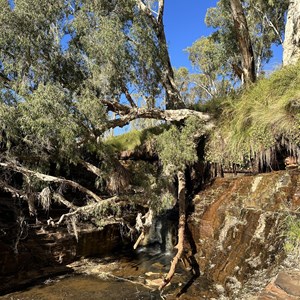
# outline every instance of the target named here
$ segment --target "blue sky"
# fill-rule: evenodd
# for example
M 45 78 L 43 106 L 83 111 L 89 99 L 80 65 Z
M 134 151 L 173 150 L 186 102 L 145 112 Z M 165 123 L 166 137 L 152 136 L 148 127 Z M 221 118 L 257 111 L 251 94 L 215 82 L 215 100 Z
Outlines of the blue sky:
M 172 65 L 177 68 L 181 66 L 185 66 L 192 71 L 191 65 L 188 59 L 188 54 L 184 52 L 184 49 L 192 45 L 192 43 L 202 36 L 206 36 L 210 34 L 213 29 L 207 28 L 204 22 L 206 12 L 209 7 L 214 7 L 219 0 L 165 0 L 165 9 L 164 18 L 165 30 L 167 38 Z M 281 64 L 282 56 L 282 47 L 273 46 L 274 56 L 271 60 L 266 69 L 272 70 Z
M 165 30 L 169 47 L 172 65 L 177 68 L 181 66 L 191 67 L 188 58 L 188 54 L 183 51 L 186 48 L 192 45 L 192 43 L 202 36 L 206 36 L 211 33 L 212 29 L 206 27 L 204 21 L 206 12 L 209 7 L 214 7 L 218 1 L 214 0 L 184 0 L 186 1 L 178 0 L 165 0 L 165 9 L 164 20 Z

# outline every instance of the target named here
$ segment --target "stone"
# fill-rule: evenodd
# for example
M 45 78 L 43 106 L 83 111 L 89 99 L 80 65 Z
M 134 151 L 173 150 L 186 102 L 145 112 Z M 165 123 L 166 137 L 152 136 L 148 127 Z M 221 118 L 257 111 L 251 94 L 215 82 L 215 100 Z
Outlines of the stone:
M 288 295 L 287 293 L 278 287 L 273 283 L 270 283 L 261 294 L 257 299 L 258 300 L 296 300 L 297 298 L 293 296 Z
M 293 296 L 296 296 L 300 298 L 300 271 L 292 271 L 288 272 L 280 272 L 277 277 L 275 281 L 275 284 L 287 293 Z

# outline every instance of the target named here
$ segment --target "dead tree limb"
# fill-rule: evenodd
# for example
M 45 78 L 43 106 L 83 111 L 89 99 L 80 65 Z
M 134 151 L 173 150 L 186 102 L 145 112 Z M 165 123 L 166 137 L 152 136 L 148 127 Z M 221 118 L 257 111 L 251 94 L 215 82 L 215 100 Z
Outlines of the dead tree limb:
M 99 134 L 109 129 L 117 127 L 122 127 L 126 125 L 131 121 L 141 118 L 146 119 L 156 119 L 168 121 L 180 121 L 185 119 L 191 116 L 195 116 L 199 118 L 199 120 L 207 122 L 212 118 L 207 114 L 193 110 L 185 109 L 172 110 L 170 109 L 166 110 L 162 110 L 155 108 L 151 109 L 145 108 L 132 108 L 129 112 L 125 114 L 121 114 L 118 119 L 109 120 L 98 130 L 100 130 Z M 209 128 L 212 125 L 208 125 Z
M 88 205 L 80 207 L 77 207 L 75 210 L 68 213 L 62 215 L 59 220 L 56 224 L 58 225 L 62 223 L 63 222 L 65 218 L 69 218 L 76 215 L 83 214 L 90 214 L 94 211 L 102 207 L 108 203 L 111 202 L 111 203 L 115 203 L 115 201 L 119 199 L 119 198 L 115 196 L 115 197 L 104 199 L 100 202 L 95 203 Z
M 57 193 L 53 193 L 52 197 L 53 197 L 54 200 L 60 203 L 61 203 L 67 207 L 71 209 L 76 210 L 78 207 L 73 204 L 64 198 L 61 194 Z
M 27 199 L 27 196 L 25 192 L 24 194 L 24 192 L 9 185 L 3 181 L 1 179 L 0 183 L 1 187 L 5 192 L 9 192 L 12 196 L 12 197 L 21 198 Z
M 48 175 L 39 172 L 33 171 L 24 167 L 18 166 L 12 163 L 0 163 L 0 167 L 1 167 L 15 171 L 23 174 L 27 176 L 30 175 L 34 176 L 42 181 L 47 182 L 61 183 L 66 184 L 72 187 L 77 189 L 93 198 L 93 199 L 98 202 L 103 200 L 93 192 L 86 188 L 76 182 L 66 179 Z

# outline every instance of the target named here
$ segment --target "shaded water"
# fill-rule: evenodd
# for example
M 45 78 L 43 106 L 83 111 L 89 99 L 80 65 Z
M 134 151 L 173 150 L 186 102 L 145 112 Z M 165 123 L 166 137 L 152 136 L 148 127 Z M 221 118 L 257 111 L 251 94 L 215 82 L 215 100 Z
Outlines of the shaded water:
M 114 299 L 159 299 L 157 293 L 156 294 L 141 286 L 134 285 L 128 282 L 119 281 L 108 281 L 92 276 L 79 275 L 60 279 L 56 278 L 50 283 L 29 288 L 25 291 L 20 292 L 1 297 L 1 299 L 6 299 L 15 300 L 19 299 L 30 300 L 65 300 L 69 299 L 76 300 L 80 300 L 87 299 L 85 300 Z
M 163 277 L 168 271 L 172 255 L 167 255 L 160 253 L 154 249 L 144 252 L 142 247 L 142 252 L 135 253 L 133 257 L 123 257 L 120 259 L 113 258 L 99 259 L 95 258 L 91 259 L 84 259 L 69 265 L 76 271 L 71 275 L 50 278 L 37 285 L 0 297 L 3 300 L 66 300 L 70 299 L 75 300 L 91 300 L 95 299 L 112 300 L 139 300 L 176 299 L 176 295 L 181 292 L 185 285 L 191 278 L 191 272 L 183 269 L 179 266 L 171 284 L 164 289 L 163 299 L 157 289 Z M 190 289 L 188 294 L 183 295 L 182 299 L 210 299 L 199 296 L 208 287 L 198 282 Z

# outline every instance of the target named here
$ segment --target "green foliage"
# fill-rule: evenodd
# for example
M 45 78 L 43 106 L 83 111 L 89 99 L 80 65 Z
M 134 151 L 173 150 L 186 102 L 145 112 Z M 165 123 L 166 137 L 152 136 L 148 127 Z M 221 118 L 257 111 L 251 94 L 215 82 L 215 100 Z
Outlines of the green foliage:
M 175 78 L 175 82 L 177 86 L 182 98 L 186 105 L 186 107 L 191 107 L 206 103 L 214 98 L 219 98 L 224 96 L 228 94 L 232 89 L 232 85 L 229 80 L 225 78 L 225 74 L 222 79 L 221 79 L 217 71 L 208 71 L 208 73 L 201 72 L 199 73 L 190 73 L 186 68 L 182 67 L 174 70 Z M 202 56 L 201 53 L 194 54 L 197 55 Z
M 218 119 L 223 112 L 223 111 L 226 107 L 226 105 L 228 97 L 232 97 L 230 96 L 234 94 L 234 90 L 232 93 L 222 97 L 214 97 L 204 102 L 200 102 L 196 103 L 193 108 L 198 111 L 199 111 L 210 114 L 214 119 Z
M 221 67 L 225 62 L 221 62 L 222 58 L 221 54 L 224 49 L 221 49 L 222 45 L 215 43 L 211 37 L 202 37 L 194 42 L 191 47 L 187 48 L 187 52 L 189 53 L 189 58 L 193 66 L 195 66 L 200 71 L 207 75 L 212 76 L 212 79 L 216 79 L 217 75 L 221 75 L 223 71 Z
M 60 42 L 66 30 L 66 21 L 70 12 L 68 1 L 52 1 L 19 0 L 14 2 L 14 10 L 9 7 L 9 1 L 2 1 L 1 7 L 0 16 L 0 60 L 2 68 L 4 74 L 11 79 L 12 89 L 17 93 L 23 96 L 27 94 L 41 82 L 54 81 L 61 81 L 67 86 L 75 86 L 82 77 L 81 73 L 78 69 L 74 60 L 68 52 L 63 53 Z
M 169 178 L 162 174 L 158 165 L 145 161 L 139 160 L 141 161 L 134 161 L 129 164 L 129 169 L 132 176 L 132 182 L 133 188 L 137 193 L 131 197 L 137 203 L 141 205 L 146 205 L 150 207 L 153 211 L 156 216 L 174 207 L 176 203 L 176 197 L 170 192 L 172 189 L 172 182 L 170 182 Z
M 168 174 L 173 175 L 179 171 L 184 171 L 187 165 L 190 165 L 197 161 L 196 140 L 199 136 L 203 134 L 203 124 L 195 117 L 191 117 L 186 120 L 184 125 L 180 128 L 174 125 L 173 125 L 157 137 L 157 148 L 160 160 L 162 161 L 164 168 Z
M 80 129 L 72 117 L 70 110 L 70 97 L 63 90 L 56 86 L 51 85 L 43 86 L 41 85 L 27 100 L 27 101 L 19 105 L 21 114 L 20 122 L 22 131 L 25 135 L 25 140 L 32 143 L 33 149 L 37 147 L 45 148 L 49 152 L 54 151 L 57 153 L 58 150 L 62 151 L 67 155 L 73 152 L 76 145 L 76 137 L 78 136 Z
M 208 9 L 205 21 L 208 27 L 214 27 L 215 31 L 208 37 L 202 37 L 187 49 L 189 53 L 191 62 L 203 73 L 215 77 L 228 75 L 233 80 L 239 80 L 240 76 L 238 70 L 242 71 L 241 60 L 241 55 L 235 30 L 230 5 L 230 1 L 220 0 L 215 7 Z M 256 1 L 248 0 L 242 2 L 250 34 L 252 46 L 254 51 L 256 70 L 258 75 L 262 72 L 264 64 L 267 63 L 272 56 L 272 52 L 271 47 L 273 43 L 278 44 L 282 43 L 285 25 L 284 19 L 284 15 L 288 7 L 289 1 L 285 0 L 277 1 Z
M 152 209 L 155 215 L 160 215 L 174 207 L 177 201 L 176 197 L 171 193 L 167 190 L 166 189 L 164 190 L 160 190 L 160 192 L 157 196 L 152 198 L 152 200 L 150 204 L 150 208 Z
M 294 216 L 289 216 L 287 219 L 287 224 L 286 222 L 287 227 L 286 232 L 285 251 L 286 250 L 288 254 L 295 256 L 300 259 L 300 220 L 298 217 Z
M 129 83 L 132 89 L 133 87 L 138 95 L 141 93 L 155 97 L 160 93 L 161 88 L 160 83 L 160 79 L 162 75 L 162 59 L 161 50 L 155 32 L 149 25 L 149 20 L 136 8 L 136 1 L 118 1 L 113 3 L 98 0 L 96 1 L 82 1 L 82 7 L 75 13 L 75 17 L 72 23 L 72 27 L 76 33 L 76 38 L 70 41 L 71 47 L 77 47 L 77 42 L 80 42 L 81 50 L 87 57 L 85 58 L 90 74 L 90 84 L 96 88 L 105 97 L 114 95 L 119 98 Z
M 208 9 L 205 21 L 208 27 L 212 27 L 216 30 L 208 37 L 202 37 L 195 41 L 192 46 L 186 49 L 189 54 L 189 58 L 194 67 L 198 70 L 199 74 L 193 74 L 189 75 L 190 86 L 188 98 L 189 96 L 193 99 L 192 103 L 204 102 L 213 98 L 224 97 L 232 91 L 237 83 L 241 82 L 243 75 L 242 56 L 238 42 L 237 35 L 232 16 L 230 1 L 220 0 L 215 7 Z M 247 0 L 242 2 L 246 18 L 254 54 L 256 77 L 259 77 L 263 72 L 264 63 L 267 63 L 273 54 L 271 48 L 272 44 L 278 44 L 282 43 L 285 24 L 284 21 L 284 14 L 288 7 L 288 1 L 284 0 L 275 2 L 271 1 L 257 1 Z
M 219 118 L 219 122 L 211 136 L 207 151 L 207 159 L 215 162 L 238 163 L 242 163 L 246 160 L 257 157 L 274 147 L 279 143 L 285 143 L 291 145 L 288 147 L 299 147 L 300 143 L 300 106 L 299 102 L 300 96 L 300 78 L 299 65 L 282 68 L 282 69 L 275 72 L 268 78 L 259 80 L 254 86 L 234 97 L 229 97 L 224 105 L 223 115 Z
M 150 128 L 148 128 L 140 131 L 138 130 L 131 130 L 130 132 L 120 135 L 112 137 L 109 137 L 104 143 L 114 151 L 119 152 L 129 150 L 134 150 L 148 142 L 152 142 L 150 141 L 157 135 L 158 135 L 163 132 L 164 128 L 167 126 L 163 125 Z
M 92 1 L 17 0 L 12 2 L 0 0 L 0 127 L 5 130 L 4 143 L 6 152 L 13 145 L 14 151 L 9 155 L 33 154 L 43 160 L 48 159 L 54 161 L 76 161 L 84 155 L 100 153 L 102 128 L 108 117 L 107 110 L 113 110 L 110 105 L 104 107 L 102 103 L 117 103 L 126 98 L 123 94 L 131 94 L 136 102 L 141 97 L 154 99 L 161 95 L 161 84 L 167 50 L 163 43 L 158 39 L 157 29 L 151 22 L 146 14 L 140 10 L 135 0 L 107 1 L 100 0 Z M 146 4 L 156 6 L 153 1 Z
M 105 141 L 105 145 L 109 146 L 110 147 L 115 151 L 119 152 L 129 150 L 133 150 L 137 147 L 141 145 L 141 138 L 142 134 L 141 131 L 135 130 L 133 130 L 129 132 L 124 134 L 112 137 L 110 137 Z

